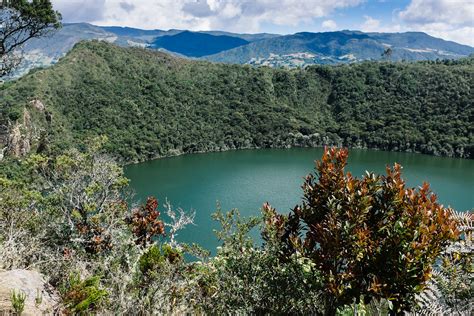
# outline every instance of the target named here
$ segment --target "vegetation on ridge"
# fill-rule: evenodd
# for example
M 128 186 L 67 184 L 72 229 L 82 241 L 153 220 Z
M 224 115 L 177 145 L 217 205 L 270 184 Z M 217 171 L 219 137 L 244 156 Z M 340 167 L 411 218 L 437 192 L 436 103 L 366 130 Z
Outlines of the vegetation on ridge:
M 186 153 L 244 148 L 337 145 L 419 152 L 430 154 L 461 157 L 473 157 L 473 138 L 470 121 L 474 111 L 471 95 L 474 71 L 473 58 L 455 61 L 404 63 L 374 62 L 340 66 L 314 66 L 296 70 L 273 69 L 192 61 L 172 57 L 165 54 L 137 48 L 121 48 L 110 44 L 97 42 L 81 42 L 56 65 L 47 69 L 38 70 L 14 82 L 4 84 L 1 88 L 0 120 L 6 126 L 22 117 L 24 108 L 31 109 L 31 101 L 40 100 L 45 107 L 44 113 L 31 112 L 39 135 L 33 143 L 32 149 L 51 154 L 58 153 L 69 147 L 82 146 L 89 137 L 105 134 L 110 140 L 106 150 L 126 161 L 141 161 L 157 157 Z

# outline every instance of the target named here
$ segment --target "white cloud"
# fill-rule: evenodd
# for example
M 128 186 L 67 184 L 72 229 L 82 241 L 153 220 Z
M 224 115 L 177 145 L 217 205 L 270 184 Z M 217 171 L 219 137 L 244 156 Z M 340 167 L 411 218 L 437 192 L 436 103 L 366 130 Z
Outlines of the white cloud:
M 380 32 L 380 20 L 375 19 L 369 16 L 365 15 L 364 17 L 365 21 L 360 27 L 361 30 L 367 32 Z
M 354 7 L 368 0 L 52 0 L 54 5 L 63 15 L 65 22 L 87 22 L 99 25 L 118 25 L 149 29 L 167 29 L 174 28 L 196 30 L 221 30 L 251 33 L 275 29 L 308 30 L 320 27 L 325 30 L 335 30 L 338 26 L 335 20 L 329 19 L 338 9 Z M 402 10 L 394 12 L 392 21 L 383 20 L 376 16 L 364 16 L 365 20 L 362 24 L 345 25 L 345 27 L 372 32 L 422 31 L 434 36 L 474 46 L 474 0 L 413 0 Z M 315 27 L 314 21 L 321 17 L 324 21 Z
M 119 25 L 150 29 L 163 29 L 176 28 L 196 30 L 221 29 L 219 30 L 254 32 L 261 31 L 262 25 L 271 24 L 282 26 L 296 26 L 307 23 L 311 23 L 312 19 L 325 17 L 338 9 L 356 6 L 366 0 L 228 0 L 143 0 L 139 1 L 123 0 L 87 0 L 83 1 L 73 0 L 53 0 L 54 5 L 62 12 L 65 21 L 82 21 L 102 25 Z
M 324 20 L 321 25 L 323 29 L 328 30 L 336 30 L 337 28 L 337 23 L 333 20 Z
M 465 25 L 474 25 L 474 1 L 470 0 L 413 0 L 406 9 L 400 12 L 399 15 L 401 19 L 408 23 L 419 24 L 442 23 Z
M 398 17 L 403 24 L 405 29 L 412 30 L 422 31 L 434 36 L 474 46 L 474 0 L 413 0 L 405 9 L 398 13 Z

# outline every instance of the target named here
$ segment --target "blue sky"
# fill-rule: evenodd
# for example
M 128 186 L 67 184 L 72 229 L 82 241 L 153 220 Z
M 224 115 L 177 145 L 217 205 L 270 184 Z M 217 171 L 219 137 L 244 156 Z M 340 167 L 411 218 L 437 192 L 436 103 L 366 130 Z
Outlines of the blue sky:
M 376 32 L 389 32 L 422 31 L 434 36 L 474 46 L 474 0 L 53 0 L 55 7 L 62 12 L 65 22 L 87 22 L 99 25 L 114 25 L 134 27 L 146 29 L 169 29 L 173 28 L 195 30 L 219 30 L 250 33 L 265 32 L 287 34 L 303 31 L 316 32 L 346 29 Z
M 310 19 L 311 21 L 295 26 L 280 26 L 269 23 L 264 26 L 265 31 L 280 33 L 292 33 L 302 31 L 326 31 L 327 27 L 322 26 L 323 22 L 329 20 L 334 21 L 336 26 L 335 28 L 339 30 L 344 29 L 361 29 L 361 25 L 362 25 L 371 19 L 379 21 L 379 25 L 383 25 L 390 26 L 397 17 L 398 12 L 400 12 L 410 4 L 410 0 L 387 0 L 385 1 L 375 0 L 363 1 L 358 5 L 337 9 L 333 11 L 329 14 L 323 17 Z

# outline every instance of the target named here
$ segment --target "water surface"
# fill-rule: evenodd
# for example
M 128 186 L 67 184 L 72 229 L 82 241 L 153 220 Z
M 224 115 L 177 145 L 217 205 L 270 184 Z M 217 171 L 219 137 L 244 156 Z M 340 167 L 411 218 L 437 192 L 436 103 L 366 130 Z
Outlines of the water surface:
M 314 170 L 314 161 L 322 156 L 322 148 L 294 148 L 292 149 L 271 149 L 234 151 L 189 155 L 160 159 L 126 167 L 125 174 L 131 181 L 131 186 L 139 199 L 143 200 L 150 196 L 156 196 L 162 204 L 166 199 L 176 208 L 181 208 L 187 211 L 192 210 L 196 211 L 195 226 L 189 226 L 178 234 L 178 240 L 190 243 L 194 242 L 214 252 L 218 243 L 212 230 L 217 227 L 210 217 L 219 203 L 223 210 L 238 208 L 242 216 L 258 215 L 262 204 L 267 201 L 280 212 L 287 212 L 301 200 L 302 192 L 300 187 L 306 174 Z M 381 173 L 385 173 L 385 166 L 397 162 L 403 166 L 403 176 L 409 186 L 419 186 L 424 180 L 430 183 L 433 191 L 437 193 L 441 203 L 462 211 L 474 208 L 474 160 L 456 159 L 417 154 L 364 150 L 350 150 L 348 169 L 356 176 L 362 176 L 366 170 Z

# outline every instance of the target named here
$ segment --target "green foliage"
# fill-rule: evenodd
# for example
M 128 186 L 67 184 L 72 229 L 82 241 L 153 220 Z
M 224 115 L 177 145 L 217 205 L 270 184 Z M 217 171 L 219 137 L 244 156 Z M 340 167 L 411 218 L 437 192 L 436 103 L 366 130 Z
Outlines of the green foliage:
M 42 100 L 52 117 L 50 124 L 44 118 L 36 121 L 47 133 L 49 152 L 58 153 L 71 146 L 83 146 L 90 136 L 106 134 L 109 139 L 106 150 L 128 162 L 186 153 L 244 148 L 338 145 L 418 152 L 439 155 L 463 157 L 472 157 L 472 134 L 469 129 L 473 106 L 470 93 L 473 71 L 473 61 L 401 63 L 370 62 L 341 66 L 313 66 L 298 70 L 273 69 L 182 60 L 161 53 L 135 48 L 121 48 L 105 43 L 85 42 L 79 44 L 65 57 L 53 67 L 35 72 L 1 89 L 6 106 L 0 110 L 0 121 L 7 120 L 8 113 L 24 108 L 32 98 Z
M 60 24 L 61 16 L 58 12 L 53 10 L 52 4 L 50 0 L 2 0 L 0 7 L 0 11 L 2 18 L 2 31 L 0 34 L 0 57 L 2 61 L 0 65 L 0 77 L 7 75 L 20 63 L 21 59 L 16 53 L 28 40 L 46 35 L 49 30 L 58 28 L 62 25 Z
M 249 232 L 253 229 L 260 223 L 260 219 L 257 217 L 242 218 L 238 210 L 233 208 L 230 212 L 223 213 L 219 207 L 216 212 L 212 214 L 212 218 L 220 224 L 222 230 L 214 230 L 217 237 L 223 243 L 221 251 L 225 251 L 229 248 L 233 250 L 237 249 L 240 250 L 254 246 L 253 245 L 253 239 L 249 236 Z
M 18 291 L 13 290 L 12 289 L 10 298 L 12 306 L 14 310 L 17 315 L 21 315 L 23 313 L 25 305 L 25 301 L 27 297 L 26 293 L 22 291 L 16 292 Z
M 21 19 L 29 20 L 31 24 L 35 23 L 40 25 L 43 24 L 50 25 L 57 28 L 60 26 L 60 13 L 53 11 L 52 5 L 51 1 L 45 0 L 35 0 L 31 1 L 25 0 L 3 0 L 1 9 L 10 9 L 17 10 L 21 15 Z M 33 25 L 28 25 L 29 27 L 33 27 Z
M 436 202 L 436 196 L 429 191 L 429 187 L 426 183 L 418 189 L 406 188 L 405 183 L 401 178 L 401 167 L 397 164 L 392 168 L 387 167 L 387 176 L 380 176 L 368 173 L 361 179 L 354 178 L 351 174 L 344 171 L 348 154 L 347 150 L 326 149 L 321 161 L 317 163 L 317 177 L 312 174 L 307 176 L 303 185 L 304 197 L 302 205 L 296 206 L 289 216 L 278 215 L 269 205 L 265 205 L 266 212 L 271 215 L 269 224 L 277 231 L 283 243 L 282 251 L 289 257 L 298 254 L 313 261 L 324 279 L 326 295 L 326 309 L 335 309 L 363 298 L 367 304 L 372 300 L 387 299 L 392 303 L 392 312 L 399 313 L 410 308 L 414 301 L 414 296 L 422 291 L 431 277 L 431 269 L 436 259 L 446 245 L 457 236 L 456 222 L 451 216 L 451 210 L 444 208 Z
M 261 221 L 255 218 L 246 220 L 240 218 L 239 213 L 235 210 L 224 214 L 219 210 L 212 216 L 221 223 L 222 230 L 217 232 L 217 236 L 224 242 L 216 257 L 210 260 L 207 265 L 195 265 L 191 271 L 201 290 L 201 300 L 199 304 L 206 313 L 257 314 L 313 314 L 321 311 L 321 306 L 319 296 L 321 292 L 321 280 L 318 271 L 314 270 L 310 262 L 300 257 L 294 257 L 288 261 L 281 260 L 276 240 L 261 247 L 255 246 L 247 234 Z
M 71 274 L 66 281 L 61 290 L 63 298 L 63 302 L 70 312 L 77 314 L 81 314 L 85 315 L 98 309 L 105 300 L 108 294 L 105 289 L 101 288 L 99 276 L 92 276 L 82 280 L 79 273 Z
M 151 275 L 162 267 L 166 263 L 170 263 L 172 264 L 182 260 L 182 254 L 179 250 L 172 248 L 169 244 L 165 244 L 161 246 L 161 248 L 157 245 L 152 245 L 140 258 L 138 263 L 138 267 L 140 271 L 143 275 Z
M 453 212 L 453 216 L 457 222 L 458 228 L 461 233 L 458 239 L 450 244 L 443 252 L 433 270 L 433 278 L 429 284 L 428 288 L 418 296 L 418 307 L 417 311 L 421 313 L 436 313 L 460 315 L 467 314 L 474 309 L 474 242 L 473 238 L 474 226 L 474 215 L 472 210 L 464 213 Z

